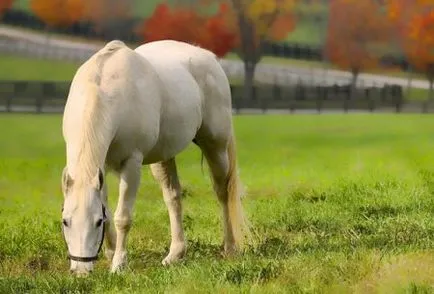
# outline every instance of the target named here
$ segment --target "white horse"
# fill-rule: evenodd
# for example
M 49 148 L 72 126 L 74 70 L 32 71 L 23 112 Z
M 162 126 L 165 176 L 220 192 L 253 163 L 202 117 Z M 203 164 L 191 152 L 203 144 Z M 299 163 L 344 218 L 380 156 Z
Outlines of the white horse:
M 210 168 L 214 188 L 223 209 L 224 248 L 226 253 L 231 253 L 241 248 L 248 230 L 243 213 L 240 197 L 232 116 L 231 95 L 228 80 L 215 55 L 207 50 L 181 42 L 167 40 L 148 43 L 133 50 L 120 41 L 115 40 L 110 42 L 82 65 L 73 78 L 63 117 L 63 134 L 66 145 L 67 162 L 62 174 L 63 208 L 63 232 L 71 262 L 71 272 L 86 274 L 90 272 L 101 248 L 106 230 L 105 254 L 112 261 L 111 272 L 118 272 L 126 263 L 127 249 L 127 236 L 132 224 L 132 212 L 141 176 L 141 165 L 150 165 L 153 176 L 160 184 L 170 218 L 171 240 L 170 251 L 161 263 L 168 265 L 182 258 L 187 250 L 182 224 L 181 190 L 174 158 L 193 141 L 202 151 Z M 113 171 L 119 178 L 119 197 L 113 220 L 108 207 L 105 171 Z

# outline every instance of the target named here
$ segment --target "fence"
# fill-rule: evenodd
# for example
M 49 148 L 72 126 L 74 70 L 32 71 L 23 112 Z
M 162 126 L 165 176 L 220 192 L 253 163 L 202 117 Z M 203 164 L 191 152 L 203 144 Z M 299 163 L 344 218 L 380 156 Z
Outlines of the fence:
M 348 111 L 355 110 L 380 111 L 430 112 L 430 106 L 428 102 L 421 101 L 419 97 L 409 100 L 412 93 L 422 96 L 427 97 L 429 86 L 426 80 L 404 78 L 369 74 L 360 74 L 358 78 L 357 89 L 354 95 L 349 94 L 348 86 L 352 79 L 351 73 L 327 68 L 326 64 L 319 63 L 314 65 L 278 64 L 274 63 L 258 63 L 255 76 L 256 84 L 254 91 L 254 96 L 250 99 L 242 99 L 242 86 L 236 84 L 232 86 L 234 108 L 239 112 L 248 109 L 263 111 L 274 109 L 296 111 L 309 109 L 309 111 L 338 110 Z M 51 60 L 67 60 L 79 63 L 84 61 L 101 48 L 102 43 L 97 43 L 65 39 L 55 36 L 49 38 L 45 35 L 38 33 L 19 30 L 10 27 L 6 28 L 0 26 L 0 52 L 4 54 L 21 55 Z M 5 82 L 1 103 L 2 111 L 53 111 L 58 112 L 63 106 L 66 89 L 60 90 L 60 84 L 47 83 L 47 85 L 23 81 L 19 83 L 11 83 Z M 220 62 L 229 78 L 235 83 L 244 78 L 244 68 L 242 63 L 236 60 L 222 59 Z M 35 90 L 31 93 L 26 93 L 25 89 L 33 87 L 46 90 Z M 311 50 L 310 55 L 320 56 L 318 51 L 316 55 Z
M 395 85 L 379 87 L 358 88 L 353 91 L 349 85 L 344 86 L 334 85 L 330 86 L 308 85 L 301 82 L 297 84 L 281 86 L 277 85 L 255 85 L 251 99 L 243 99 L 243 85 L 231 85 L 233 104 L 234 110 L 239 113 L 248 110 L 263 112 L 271 110 L 281 110 L 293 112 L 300 111 L 315 111 L 319 112 L 335 110 L 346 112 L 355 110 L 360 111 L 389 111 L 400 112 L 417 107 L 418 111 L 430 111 L 426 104 L 417 105 L 406 102 L 403 97 L 402 88 Z M 42 113 L 48 112 L 59 113 L 63 111 L 71 82 L 10 81 L 0 81 L 0 112 L 31 112 Z

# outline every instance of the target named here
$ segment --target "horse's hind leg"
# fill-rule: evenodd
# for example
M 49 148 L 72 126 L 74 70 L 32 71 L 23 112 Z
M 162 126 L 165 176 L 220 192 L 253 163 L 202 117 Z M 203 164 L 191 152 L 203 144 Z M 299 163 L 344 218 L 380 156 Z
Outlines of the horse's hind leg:
M 116 247 L 115 253 L 113 258 L 111 272 L 118 272 L 126 263 L 126 256 L 127 258 L 126 248 L 127 236 L 131 227 L 132 219 L 132 211 L 135 201 L 138 188 L 140 183 L 141 171 L 143 155 L 138 152 L 133 154 L 130 158 L 125 161 L 120 172 L 119 197 L 118 203 L 114 218 L 114 221 L 117 232 Z
M 228 144 L 224 144 L 225 140 L 201 140 L 198 144 L 202 150 L 206 158 L 212 174 L 214 190 L 217 195 L 223 211 L 224 250 L 227 255 L 235 252 L 237 248 L 241 243 L 241 233 L 243 229 L 244 223 L 239 195 L 237 189 L 237 176 L 235 166 L 234 152 L 232 138 L 230 138 Z
M 169 213 L 171 236 L 171 242 L 169 254 L 162 260 L 163 265 L 168 265 L 180 259 L 185 255 L 186 249 L 185 239 L 182 224 L 182 214 L 181 193 L 181 189 L 177 173 L 176 163 L 174 159 L 171 159 L 165 162 L 156 163 L 150 165 L 151 171 L 154 177 L 160 185 L 162 190 L 163 196 Z

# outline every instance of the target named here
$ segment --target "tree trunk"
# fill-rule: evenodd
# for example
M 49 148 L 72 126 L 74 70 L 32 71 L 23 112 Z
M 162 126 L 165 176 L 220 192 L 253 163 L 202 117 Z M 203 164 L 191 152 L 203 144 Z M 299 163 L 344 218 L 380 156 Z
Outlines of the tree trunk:
M 433 90 L 434 77 L 430 77 L 429 82 L 429 93 L 428 100 L 426 104 L 426 107 L 425 112 L 428 112 L 429 108 L 432 103 L 434 97 L 433 96 L 434 93 Z
M 352 71 L 353 77 L 352 75 L 351 88 L 351 92 L 350 96 L 351 100 L 355 99 L 356 97 L 357 81 L 359 73 L 360 72 L 356 69 L 353 69 Z
M 434 92 L 433 91 L 434 89 L 433 88 L 434 78 L 430 78 L 429 82 L 430 86 L 429 91 L 429 103 L 431 103 L 434 97 L 433 96 Z
M 47 24 L 44 29 L 45 37 L 45 52 L 41 53 L 46 57 L 49 58 L 50 53 L 51 41 L 51 31 L 49 26 Z
M 429 90 L 427 99 L 422 105 L 422 111 L 423 113 L 427 113 L 429 108 L 430 103 L 431 104 L 434 97 L 433 98 L 434 90 L 433 92 L 434 77 L 429 77 Z
M 412 68 L 410 67 L 408 70 L 408 77 L 407 84 L 406 95 L 406 99 L 408 99 L 409 100 L 410 98 L 412 86 L 413 72 Z
M 254 92 L 253 94 L 254 78 L 256 66 L 256 63 L 249 61 L 244 61 L 244 68 L 245 72 L 244 81 L 243 98 L 245 101 L 253 99 L 254 97 L 253 98 Z

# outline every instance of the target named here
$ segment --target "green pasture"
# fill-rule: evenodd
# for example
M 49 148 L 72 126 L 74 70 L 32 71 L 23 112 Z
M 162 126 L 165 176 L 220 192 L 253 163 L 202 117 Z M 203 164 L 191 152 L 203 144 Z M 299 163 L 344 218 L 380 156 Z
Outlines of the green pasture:
M 4 55 L 0 57 L 0 80 L 29 80 L 52 81 L 60 81 L 71 80 L 79 66 L 79 64 L 74 62 L 69 62 L 52 60 L 40 59 L 10 55 L 5 57 Z
M 129 241 L 129 268 L 121 275 L 108 274 L 109 264 L 104 258 L 98 261 L 96 270 L 89 278 L 75 278 L 69 275 L 65 247 L 60 231 L 62 198 L 60 188 L 60 175 L 65 162 L 65 152 L 61 134 L 61 117 L 57 115 L 15 115 L 0 115 L 0 240 L 0 293 L 292 293 L 433 293 L 434 287 L 434 117 L 427 115 L 353 115 L 235 116 L 235 123 L 240 173 L 247 192 L 243 204 L 257 236 L 245 254 L 231 259 L 220 258 L 221 229 L 219 204 L 213 194 L 207 172 L 201 173 L 200 152 L 193 144 L 177 158 L 178 167 L 183 190 L 184 224 L 189 244 L 186 260 L 166 269 L 159 264 L 167 252 L 169 241 L 168 215 L 158 186 L 147 169 L 143 169 L 142 183 L 134 211 L 134 222 Z M 108 176 L 111 208 L 116 204 L 117 189 L 114 177 Z

